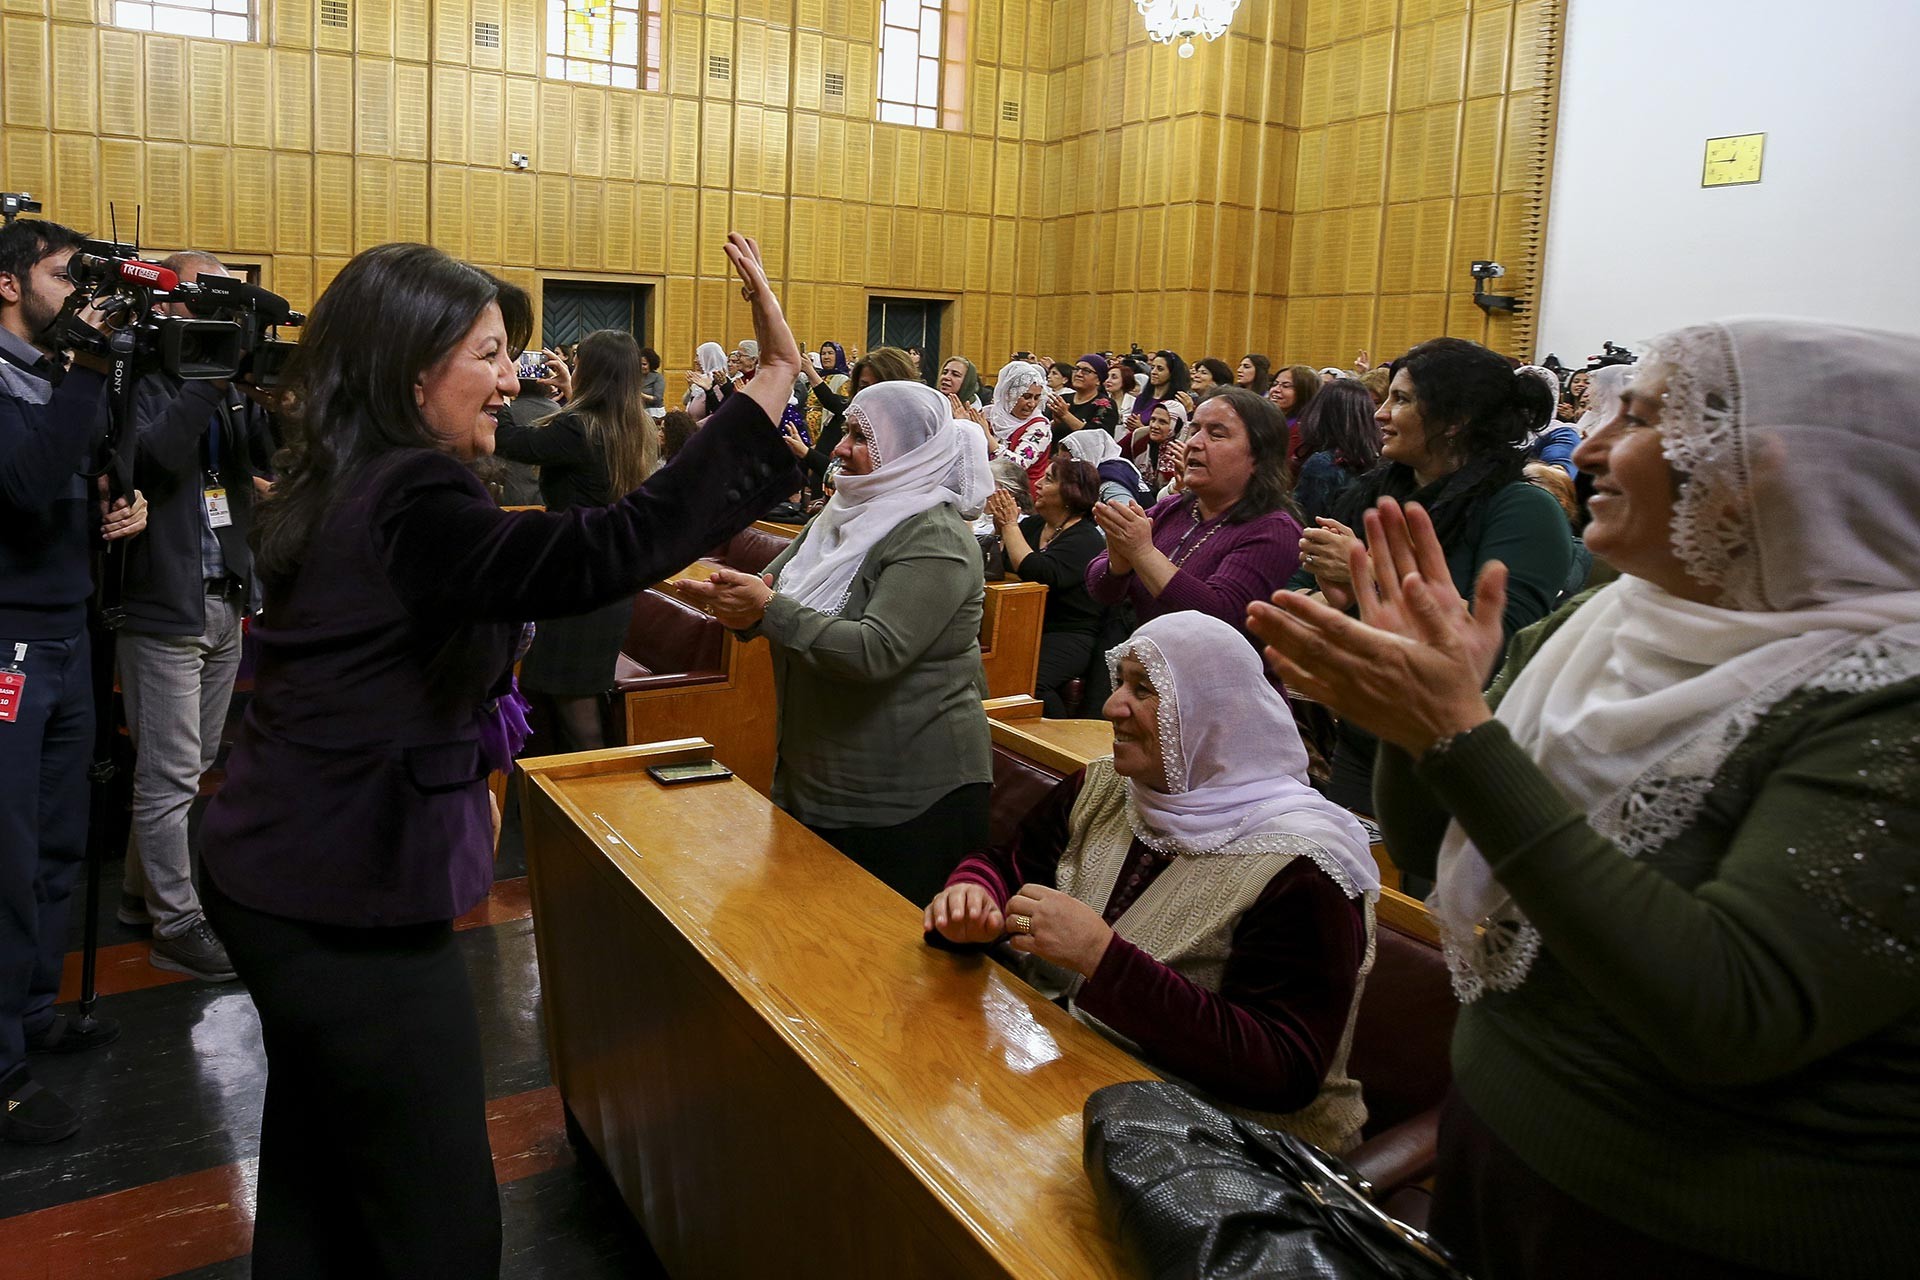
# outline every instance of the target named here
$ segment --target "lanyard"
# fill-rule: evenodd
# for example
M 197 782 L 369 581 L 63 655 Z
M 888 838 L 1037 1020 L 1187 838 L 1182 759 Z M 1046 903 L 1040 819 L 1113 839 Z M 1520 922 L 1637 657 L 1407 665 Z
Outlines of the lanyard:
M 208 464 L 209 475 L 217 479 L 220 474 L 220 446 L 223 433 L 224 413 L 217 413 L 210 426 L 207 438 Z

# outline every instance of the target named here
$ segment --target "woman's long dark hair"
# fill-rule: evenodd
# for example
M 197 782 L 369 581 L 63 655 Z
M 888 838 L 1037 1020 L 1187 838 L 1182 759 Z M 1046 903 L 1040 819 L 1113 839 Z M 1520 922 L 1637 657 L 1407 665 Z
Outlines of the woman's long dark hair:
M 1306 456 L 1330 451 L 1338 465 L 1360 472 L 1370 471 L 1380 460 L 1380 429 L 1374 418 L 1375 408 L 1371 396 L 1357 379 L 1342 378 L 1321 387 L 1300 417 L 1301 453 Z
M 1255 378 L 1249 389 L 1255 394 L 1264 396 L 1271 387 L 1273 380 L 1271 369 L 1271 363 L 1267 357 L 1261 354 L 1249 353 L 1243 359 L 1253 363 L 1255 371 Z M 1237 385 L 1231 377 L 1228 385 Z
M 1383 496 L 1420 500 L 1427 508 L 1443 547 L 1472 534 L 1488 501 L 1498 490 L 1521 480 L 1525 458 L 1521 447 L 1533 427 L 1553 412 L 1553 397 L 1539 378 L 1517 371 L 1507 359 L 1479 344 L 1456 338 L 1437 338 L 1418 345 L 1391 365 L 1394 376 L 1406 371 L 1426 432 L 1426 448 L 1459 461 L 1456 470 L 1422 489 L 1411 466 L 1387 461 L 1356 481 L 1340 498 L 1338 519 L 1357 530 L 1365 513 Z
M 1191 373 L 1184 359 L 1176 352 L 1169 350 L 1158 350 L 1153 355 L 1166 361 L 1169 369 L 1170 376 L 1163 398 L 1173 398 L 1177 393 L 1189 392 L 1191 388 Z M 1149 381 L 1147 391 L 1148 395 L 1159 395 L 1152 384 L 1150 363 L 1148 373 Z
M 1226 517 L 1227 524 L 1242 524 L 1276 510 L 1300 517 L 1292 492 L 1292 478 L 1288 463 L 1290 436 L 1283 414 L 1269 400 L 1244 388 L 1231 386 L 1210 396 L 1206 403 L 1222 402 L 1232 410 L 1246 430 L 1255 468 L 1242 497 Z
M 642 394 L 641 348 L 631 333 L 603 328 L 582 338 L 572 392 L 564 412 L 578 416 L 586 436 L 604 456 L 612 489 L 608 501 L 639 488 L 652 471 L 657 455 L 657 427 L 645 409 Z
M 361 468 L 400 449 L 442 449 L 415 401 L 414 388 L 421 376 L 466 335 L 489 303 L 500 304 L 511 350 L 523 348 L 532 330 L 531 308 L 525 292 L 427 245 L 396 243 L 365 250 L 349 262 L 314 305 L 287 375 L 292 407 L 284 417 L 287 445 L 278 458 L 275 490 L 257 511 L 253 540 L 263 578 L 289 578 L 298 570 L 310 540 L 335 495 Z

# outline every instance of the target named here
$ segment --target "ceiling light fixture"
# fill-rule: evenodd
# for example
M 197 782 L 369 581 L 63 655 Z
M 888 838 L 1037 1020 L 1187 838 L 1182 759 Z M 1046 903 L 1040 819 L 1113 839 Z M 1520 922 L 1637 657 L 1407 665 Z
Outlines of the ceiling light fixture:
M 1194 54 L 1193 38 L 1199 35 L 1211 43 L 1226 32 L 1239 5 L 1239 0 L 1135 0 L 1136 6 L 1144 21 L 1148 35 L 1153 41 L 1169 44 L 1180 41 L 1179 56 L 1188 59 Z

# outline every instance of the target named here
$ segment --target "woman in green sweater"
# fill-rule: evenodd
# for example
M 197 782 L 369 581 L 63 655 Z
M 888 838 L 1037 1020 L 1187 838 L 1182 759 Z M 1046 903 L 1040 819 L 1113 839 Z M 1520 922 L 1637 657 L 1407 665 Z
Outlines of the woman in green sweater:
M 1398 861 L 1438 869 L 1434 904 L 1463 1009 L 1453 1045 L 1455 1088 L 1442 1123 L 1434 1228 L 1477 1276 L 1880 1277 L 1913 1272 L 1908 1219 L 1920 1198 L 1920 560 L 1920 436 L 1910 416 L 1920 389 L 1920 338 L 1796 321 L 1747 321 L 1685 329 L 1658 339 L 1615 414 L 1575 455 L 1596 482 L 1587 543 L 1624 575 L 1520 636 L 1487 696 L 1479 689 L 1499 650 L 1504 568 L 1484 570 L 1471 612 L 1453 588 L 1424 511 L 1387 504 L 1366 518 L 1369 548 L 1350 557 L 1362 591 L 1360 621 L 1297 597 L 1252 611 L 1276 671 L 1381 736 L 1376 808 Z
M 847 410 L 847 431 L 833 452 L 843 466 L 830 502 L 762 577 L 723 570 L 692 590 L 728 627 L 770 640 L 780 710 L 773 800 L 918 906 L 938 893 L 955 864 L 987 843 L 991 753 L 979 643 L 985 584 L 979 547 L 969 527 L 992 490 L 983 436 L 971 423 L 954 420 L 946 397 L 919 382 L 884 382 L 860 391 Z

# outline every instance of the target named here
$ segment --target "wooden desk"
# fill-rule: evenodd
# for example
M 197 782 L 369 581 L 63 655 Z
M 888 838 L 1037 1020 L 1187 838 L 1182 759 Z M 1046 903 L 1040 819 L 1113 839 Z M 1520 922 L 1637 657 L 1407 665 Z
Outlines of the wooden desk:
M 523 809 L 542 986 L 554 1077 L 578 1127 L 600 1154 L 675 1280 L 705 1277 L 1103 1277 L 1127 1274 L 1081 1167 L 1083 1101 L 1095 1088 L 1152 1073 L 991 962 L 925 947 L 918 908 L 905 902 L 737 780 L 661 788 L 644 773 L 645 764 L 704 756 L 705 744 L 681 742 L 523 761 Z
M 1104 719 L 1043 719 L 1043 703 L 1029 695 L 990 699 L 985 703 L 995 743 L 1066 775 L 1078 772 L 1094 760 L 1113 754 L 1113 727 Z

